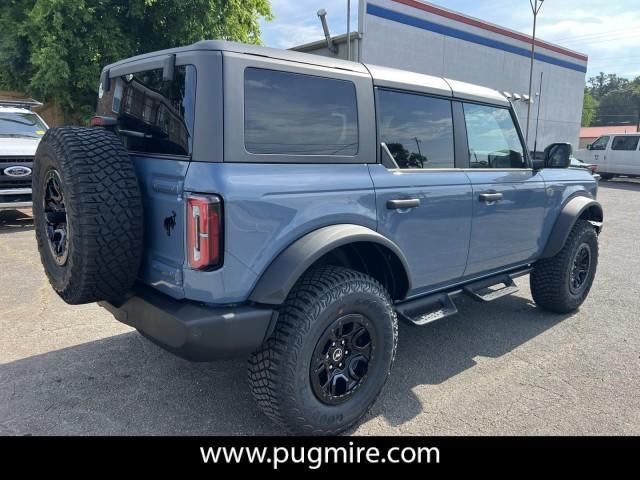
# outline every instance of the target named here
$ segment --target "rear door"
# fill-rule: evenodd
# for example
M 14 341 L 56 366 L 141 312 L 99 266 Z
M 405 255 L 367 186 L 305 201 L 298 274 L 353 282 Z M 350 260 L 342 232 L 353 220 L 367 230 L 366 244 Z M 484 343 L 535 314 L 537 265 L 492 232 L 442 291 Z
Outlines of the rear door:
M 607 157 L 607 172 L 622 174 L 636 175 L 640 174 L 640 154 L 638 150 L 640 135 L 621 135 L 614 136 Z
M 193 150 L 193 141 L 195 106 L 196 68 L 182 57 L 177 56 L 173 80 L 163 79 L 163 66 L 167 56 L 161 56 L 111 69 L 110 74 L 111 79 L 109 91 L 102 92 L 98 104 L 97 115 L 117 117 L 119 134 L 135 166 L 143 197 L 145 238 L 142 267 L 140 274 L 141 280 L 177 298 L 183 297 L 182 274 L 185 258 L 183 185 Z
M 379 141 L 385 144 L 399 168 L 389 168 L 379 164 L 369 166 L 375 188 L 379 232 L 400 246 L 410 265 L 413 287 L 412 295 L 455 281 L 463 274 L 466 262 L 471 224 L 471 184 L 463 170 L 455 168 L 454 137 L 451 99 L 379 88 L 376 92 L 376 107 Z
M 473 215 L 471 239 L 465 276 L 476 276 L 527 262 L 540 251 L 543 221 L 547 198 L 543 177 L 529 167 L 521 137 L 509 108 L 469 103 L 464 103 L 464 112 L 470 167 L 467 173 L 473 187 Z

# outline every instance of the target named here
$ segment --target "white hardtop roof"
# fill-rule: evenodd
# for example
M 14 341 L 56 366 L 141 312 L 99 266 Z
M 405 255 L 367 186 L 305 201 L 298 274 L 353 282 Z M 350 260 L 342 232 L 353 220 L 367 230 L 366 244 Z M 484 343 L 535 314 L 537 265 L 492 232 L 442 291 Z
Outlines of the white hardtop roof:
M 373 79 L 374 85 L 384 87 L 409 90 L 461 99 L 498 104 L 508 106 L 510 102 L 503 94 L 495 90 L 477 85 L 450 79 L 381 66 L 365 64 Z

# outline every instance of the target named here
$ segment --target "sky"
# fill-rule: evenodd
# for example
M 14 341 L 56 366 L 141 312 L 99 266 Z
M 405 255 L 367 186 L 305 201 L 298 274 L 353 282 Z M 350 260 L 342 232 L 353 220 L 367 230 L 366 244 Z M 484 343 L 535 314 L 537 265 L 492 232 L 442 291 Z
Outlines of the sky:
M 589 55 L 587 79 L 602 71 L 632 78 L 640 74 L 640 0 L 545 0 L 538 16 L 536 37 L 585 54 Z M 332 35 L 346 32 L 347 0 L 270 0 L 275 17 L 272 22 L 262 22 L 262 39 L 265 45 L 280 48 L 287 48 L 323 38 L 321 26 L 316 14 L 318 9 L 325 8 Z M 439 0 L 430 3 L 528 34 L 532 33 L 532 11 L 528 0 Z M 358 0 L 352 0 L 352 30 L 357 30 L 357 10 Z

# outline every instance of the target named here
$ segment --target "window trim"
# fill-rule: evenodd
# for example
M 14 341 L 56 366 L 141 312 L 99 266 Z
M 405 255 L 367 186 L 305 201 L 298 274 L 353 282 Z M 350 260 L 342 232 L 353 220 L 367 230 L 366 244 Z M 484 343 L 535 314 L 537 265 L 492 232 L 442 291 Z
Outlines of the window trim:
M 376 163 L 377 155 L 373 140 L 375 129 L 375 118 L 373 102 L 373 91 L 371 77 L 368 73 L 334 68 L 235 52 L 222 51 L 224 64 L 223 75 L 224 91 L 223 95 L 224 109 L 224 144 L 223 161 L 230 163 L 310 164 L 357 164 L 362 165 Z M 244 149 L 243 131 L 244 125 L 244 69 L 249 67 L 318 76 L 330 79 L 346 80 L 355 84 L 358 113 L 358 130 L 359 148 L 356 156 L 300 155 L 272 154 L 251 154 Z
M 454 140 L 454 167 L 447 168 L 419 169 L 386 169 L 390 172 L 424 173 L 431 172 L 476 172 L 485 171 L 489 172 L 504 171 L 519 171 L 532 172 L 533 168 L 529 151 L 525 144 L 523 133 L 512 106 L 497 105 L 493 103 L 463 99 L 456 97 L 423 92 L 407 89 L 394 88 L 381 86 L 374 86 L 376 141 L 376 163 L 381 164 L 380 147 L 381 139 L 378 120 L 378 101 L 377 90 L 383 90 L 449 100 L 451 104 Z M 525 166 L 516 168 L 471 168 L 468 150 L 468 141 L 464 108 L 465 103 L 496 108 L 500 108 L 508 110 L 524 152 Z

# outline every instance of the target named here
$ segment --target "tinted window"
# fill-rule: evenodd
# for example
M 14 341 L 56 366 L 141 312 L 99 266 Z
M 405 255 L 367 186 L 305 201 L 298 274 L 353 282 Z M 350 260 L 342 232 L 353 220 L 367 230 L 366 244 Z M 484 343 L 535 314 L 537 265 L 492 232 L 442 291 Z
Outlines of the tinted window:
M 246 68 L 245 73 L 245 115 L 244 119 L 245 133 L 245 147 L 250 153 L 261 154 L 319 155 L 354 156 L 358 151 L 358 133 L 356 91 L 353 82 L 300 74 L 253 68 Z
M 155 69 L 123 76 L 113 80 L 111 88 L 98 102 L 98 115 L 117 115 L 121 136 L 128 150 L 141 152 L 178 155 L 190 155 L 192 151 L 195 104 L 196 72 L 193 65 L 175 67 L 175 79 L 171 81 L 162 81 L 162 69 Z
M 454 161 L 453 130 L 451 104 L 449 100 L 429 97 L 420 95 L 383 90 L 378 90 L 377 95 L 378 128 L 380 136 L 380 141 L 385 143 L 400 168 L 454 168 Z
M 464 109 L 470 159 L 470 167 L 475 168 L 522 168 L 526 167 L 523 147 L 509 110 L 504 108 L 470 104 L 464 104 Z
M 591 149 L 594 150 L 605 150 L 608 142 L 609 140 L 609 136 L 604 136 L 599 138 L 592 144 Z
M 638 144 L 639 136 L 616 136 L 613 141 L 611 149 L 614 150 L 632 151 L 636 150 Z

